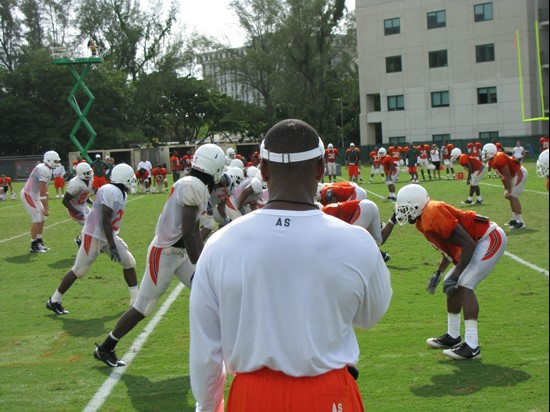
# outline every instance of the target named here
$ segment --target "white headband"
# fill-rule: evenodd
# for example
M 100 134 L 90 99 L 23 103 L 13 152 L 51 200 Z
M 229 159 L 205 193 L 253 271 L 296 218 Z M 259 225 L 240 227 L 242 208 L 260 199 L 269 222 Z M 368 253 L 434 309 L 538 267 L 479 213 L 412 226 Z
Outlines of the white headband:
M 307 151 L 294 153 L 286 153 L 282 154 L 278 153 L 274 153 L 270 151 L 265 148 L 265 140 L 261 142 L 260 150 L 260 154 L 263 159 L 274 162 L 279 163 L 288 163 L 299 162 L 316 158 L 324 156 L 325 148 L 323 142 L 319 137 L 319 145 L 315 148 Z

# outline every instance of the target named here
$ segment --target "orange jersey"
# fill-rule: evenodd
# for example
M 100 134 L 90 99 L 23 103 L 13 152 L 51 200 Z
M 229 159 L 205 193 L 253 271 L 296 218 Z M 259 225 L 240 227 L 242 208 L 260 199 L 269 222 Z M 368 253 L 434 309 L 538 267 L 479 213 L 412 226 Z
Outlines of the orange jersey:
M 0 177 L 0 186 L 6 186 L 10 185 L 12 181 L 11 177 L 5 176 L 7 177 Z
M 488 161 L 488 165 L 494 169 L 502 176 L 503 175 L 502 171 L 507 165 L 513 178 L 517 174 L 521 167 L 521 165 L 516 162 L 513 158 L 507 155 L 503 152 L 497 152 L 493 158 Z
M 336 162 L 336 159 L 339 154 L 338 150 L 336 149 L 325 149 L 325 157 L 327 161 L 328 162 L 332 162 L 330 163 Z
M 146 179 L 149 177 L 149 172 L 145 170 L 146 171 L 142 174 L 138 169 L 135 174 L 136 178 L 141 179 L 139 180 Z
M 386 155 L 382 160 L 382 164 L 384 168 L 384 172 L 388 175 L 392 175 L 396 171 L 396 167 L 394 161 L 394 160 L 391 155 Z
M 420 159 L 427 159 L 429 154 L 429 148 L 427 149 L 423 147 L 419 147 L 419 155 Z
M 355 186 L 348 182 L 337 182 L 325 187 L 321 190 L 321 203 L 326 204 L 326 194 L 328 190 L 331 190 L 336 201 L 337 202 L 342 202 L 355 197 Z
M 488 219 L 478 216 L 475 211 L 461 210 L 442 202 L 434 201 L 430 201 L 424 209 L 420 217 L 416 222 L 416 227 L 425 237 L 431 244 L 451 259 L 456 266 L 461 254 L 462 248 L 452 243 L 449 238 L 459 223 L 475 242 L 482 238 L 490 227 L 490 222 Z
M 356 220 L 355 215 L 357 214 L 359 209 L 358 206 L 361 200 L 352 200 L 339 203 L 335 203 L 324 206 L 322 210 L 326 214 L 334 216 L 341 220 L 351 224 L 353 222 Z
M 171 158 L 172 171 L 173 170 L 180 170 L 180 163 L 179 159 L 176 155 L 172 155 Z
M 483 168 L 483 164 L 479 159 L 472 156 L 468 156 L 467 154 L 463 154 L 458 158 L 458 163 L 462 166 L 466 168 L 467 168 L 468 163 L 471 167 L 471 171 L 474 172 L 479 171 Z
M 479 160 L 480 154 L 480 150 L 477 146 L 473 145 L 471 149 L 470 156 L 474 158 L 478 158 Z
M 541 152 L 549 148 L 550 146 L 550 139 L 547 137 L 541 137 L 539 140 L 540 145 L 541 149 Z
M 381 158 L 379 154 L 378 156 L 378 153 L 374 151 L 371 151 L 369 155 L 371 159 L 372 165 L 376 167 L 380 166 L 381 162 Z
M 152 174 L 157 182 L 159 183 L 163 182 L 166 177 L 167 172 L 165 168 L 160 168 L 162 169 L 156 168 L 155 167 L 152 171 Z
M 450 156 L 452 149 L 455 147 L 451 144 L 449 144 L 443 148 L 443 160 L 450 159 Z

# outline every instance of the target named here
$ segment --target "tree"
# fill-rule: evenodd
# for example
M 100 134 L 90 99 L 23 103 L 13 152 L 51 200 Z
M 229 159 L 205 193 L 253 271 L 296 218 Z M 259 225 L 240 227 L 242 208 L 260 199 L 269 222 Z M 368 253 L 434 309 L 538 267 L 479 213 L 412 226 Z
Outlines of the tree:
M 2 0 L 0 3 L 0 48 L 0 65 L 10 71 L 14 70 L 17 64 L 18 57 L 21 51 L 21 22 L 17 17 L 16 0 Z

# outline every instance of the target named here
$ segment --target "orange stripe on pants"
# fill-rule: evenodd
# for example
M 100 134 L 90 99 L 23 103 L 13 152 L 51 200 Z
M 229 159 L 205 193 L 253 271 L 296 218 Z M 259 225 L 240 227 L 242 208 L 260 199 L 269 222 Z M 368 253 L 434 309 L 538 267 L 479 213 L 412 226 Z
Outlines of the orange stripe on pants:
M 227 412 L 292 412 L 315 411 L 363 412 L 364 410 L 359 390 L 355 381 L 346 368 L 336 370 L 314 377 L 292 377 L 268 368 L 263 368 L 257 371 L 249 373 L 236 374 L 229 393 L 227 408 Z

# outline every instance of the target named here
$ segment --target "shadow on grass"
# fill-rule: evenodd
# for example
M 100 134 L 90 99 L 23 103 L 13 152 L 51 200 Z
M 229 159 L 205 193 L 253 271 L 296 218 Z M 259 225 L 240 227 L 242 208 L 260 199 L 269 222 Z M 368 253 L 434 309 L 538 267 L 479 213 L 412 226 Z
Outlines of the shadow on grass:
M 421 397 L 462 396 L 467 396 L 489 387 L 505 387 L 514 386 L 531 378 L 529 374 L 520 370 L 495 365 L 485 364 L 480 361 L 440 361 L 439 363 L 445 366 L 450 364 L 456 368 L 449 374 L 431 376 L 432 384 L 411 388 L 411 392 L 415 395 Z
M 128 396 L 131 400 L 134 411 L 150 412 L 151 411 L 172 411 L 195 412 L 195 406 L 188 403 L 188 398 L 191 394 L 190 379 L 188 375 L 157 381 L 153 381 L 143 376 L 131 375 L 124 373 L 120 380 L 126 385 Z M 101 371 L 104 375 L 109 376 L 113 369 L 99 366 L 97 369 Z
M 511 229 L 507 228 L 507 229 L 505 232 L 507 236 L 512 236 L 521 235 L 527 233 L 531 233 L 536 232 L 539 230 L 530 228 L 518 229 Z
M 75 258 L 66 258 L 68 259 L 63 259 L 56 262 L 50 263 L 49 262 L 48 266 L 54 269 L 66 269 L 68 270 L 73 266 Z
M 26 254 L 16 256 L 12 256 L 5 258 L 5 261 L 9 263 L 18 264 L 25 264 L 29 263 L 32 259 L 33 256 L 37 255 L 26 252 L 28 253 L 24 253 Z
M 64 330 L 72 336 L 85 337 L 94 337 L 104 335 L 110 332 L 110 331 L 114 325 L 112 323 L 108 329 L 105 324 L 119 318 L 123 313 L 119 313 L 92 319 L 82 319 L 74 318 L 72 314 L 59 316 L 54 314 L 51 315 L 62 322 Z

